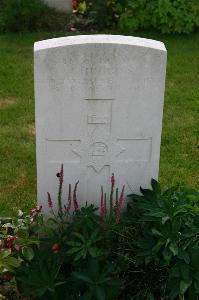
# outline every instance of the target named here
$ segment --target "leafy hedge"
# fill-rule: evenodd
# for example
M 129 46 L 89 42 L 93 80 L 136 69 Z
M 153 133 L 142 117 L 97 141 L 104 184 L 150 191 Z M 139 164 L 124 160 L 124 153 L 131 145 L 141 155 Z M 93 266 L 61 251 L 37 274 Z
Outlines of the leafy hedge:
M 199 6 L 197 0 L 124 0 L 97 0 L 93 1 L 89 0 L 83 1 L 79 0 L 79 12 L 84 14 L 87 17 L 92 18 L 93 22 L 96 27 L 101 29 L 106 28 L 116 28 L 126 32 L 132 33 L 139 30 L 146 29 L 154 29 L 163 33 L 189 33 L 195 30 L 199 25 Z
M 40 0 L 0 0 L 0 32 L 4 32 L 8 31 L 13 32 L 36 31 L 44 30 L 49 31 L 64 30 L 67 22 L 67 18 L 65 14 L 57 12 L 57 11 L 47 6 Z
M 129 0 L 126 11 L 121 15 L 119 26 L 123 29 L 129 31 L 134 31 L 140 29 L 147 29 L 152 28 L 157 30 L 163 33 L 189 33 L 193 31 L 199 23 L 198 17 L 195 10 L 194 1 L 190 0 L 135 0 Z
M 57 206 L 49 193 L 47 193 L 47 198 L 52 217 L 48 219 L 41 214 L 42 207 L 36 207 L 26 214 L 19 210 L 18 216 L 11 219 L 1 219 L 0 234 L 0 280 L 1 284 L 9 281 L 16 282 L 19 293 L 29 299 L 106 300 L 134 300 L 161 300 L 178 299 L 199 300 L 199 192 L 182 187 L 174 187 L 162 192 L 159 185 L 155 180 L 151 180 L 152 190 L 141 189 L 141 195 L 129 195 L 129 201 L 126 209 L 122 210 L 124 199 L 124 186 L 121 192 L 116 188 L 114 174 L 111 178 L 111 190 L 109 198 L 102 188 L 99 209 L 90 204 L 80 208 L 78 202 L 77 193 L 78 181 L 73 188 L 69 184 L 67 200 L 62 201 L 62 189 L 64 178 L 63 166 L 57 175 L 59 183 Z M 108 202 L 110 207 L 107 211 Z
M 75 22 L 78 23 L 83 17 L 85 26 L 91 28 L 93 27 L 101 30 L 106 29 L 117 29 L 131 34 L 136 31 L 144 29 L 154 29 L 164 33 L 189 33 L 195 30 L 199 25 L 199 6 L 197 0 L 109 0 L 97 0 L 93 1 L 89 0 L 76 0 L 72 2 L 75 13 Z M 67 24 L 67 19 L 66 15 L 46 6 L 41 0 L 0 0 L 0 32 L 10 31 L 15 32 L 47 30 L 51 31 L 64 30 Z M 81 28 L 82 21 L 80 21 Z

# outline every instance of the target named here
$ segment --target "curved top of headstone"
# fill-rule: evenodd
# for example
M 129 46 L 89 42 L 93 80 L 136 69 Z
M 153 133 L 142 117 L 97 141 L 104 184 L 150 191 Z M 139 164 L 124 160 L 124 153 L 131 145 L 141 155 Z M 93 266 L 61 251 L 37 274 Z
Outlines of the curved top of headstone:
M 129 45 L 147 48 L 151 48 L 156 49 L 162 51 L 166 51 L 166 49 L 163 43 L 159 41 L 148 39 L 129 36 L 102 34 L 99 34 L 95 35 L 82 35 L 66 37 L 56 38 L 40 41 L 35 43 L 34 47 L 34 51 L 47 50 L 47 49 L 56 48 L 67 46 L 85 44 L 118 44 Z

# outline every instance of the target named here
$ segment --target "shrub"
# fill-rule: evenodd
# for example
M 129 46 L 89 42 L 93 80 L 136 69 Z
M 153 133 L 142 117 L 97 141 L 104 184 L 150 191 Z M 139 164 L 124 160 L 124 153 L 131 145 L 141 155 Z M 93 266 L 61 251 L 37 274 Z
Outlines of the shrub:
M 0 13 L 0 31 L 5 32 L 5 31 L 16 32 L 32 31 L 45 30 L 63 30 L 66 23 L 66 14 L 56 12 L 54 9 L 48 7 L 40 0 L 2 0 L 1 5 L 0 3 L 1 8 Z
M 113 28 L 117 25 L 119 17 L 121 14 L 124 8 L 127 1 L 125 0 L 117 0 L 119 1 L 113 0 L 109 1 L 103 0 L 96 0 L 98 1 L 93 1 L 89 8 L 90 12 L 90 16 L 92 17 L 100 29 L 103 28 Z
M 130 31 L 135 31 L 139 29 L 148 29 L 153 28 L 164 33 L 189 33 L 193 31 L 197 25 L 199 25 L 195 8 L 193 0 L 188 1 L 186 0 L 150 0 L 152 1 L 144 0 L 128 0 L 128 4 L 125 12 L 121 16 L 119 24 L 120 28 L 124 30 Z
M 127 300 L 178 299 L 197 300 L 199 296 L 198 284 L 199 280 L 199 220 L 199 193 L 185 188 L 174 187 L 162 193 L 159 184 L 152 179 L 152 190 L 141 189 L 142 196 L 130 195 L 130 200 L 126 210 L 122 211 L 122 207 L 124 200 L 124 186 L 120 193 L 115 186 L 115 176 L 111 176 L 111 186 L 109 198 L 101 187 L 100 210 L 91 204 L 80 208 L 78 202 L 77 193 L 78 181 L 73 187 L 69 185 L 67 201 L 64 206 L 62 200 L 62 189 L 64 178 L 63 166 L 57 175 L 59 184 L 57 206 L 47 192 L 48 205 L 53 217 L 47 218 L 41 214 L 42 207 L 33 208 L 27 215 L 19 211 L 18 217 L 6 220 L 1 219 L 0 236 L 1 245 L 0 252 L 0 280 L 5 281 L 14 276 L 20 294 L 31 299 L 61 299 L 65 298 L 73 300 L 83 299 L 88 300 Z M 106 209 L 109 203 L 110 211 Z
M 132 200 L 129 204 L 128 211 L 128 218 L 131 218 L 139 222 L 140 226 L 139 253 L 140 263 L 145 265 L 154 266 L 167 269 L 168 279 L 166 282 L 167 291 L 169 295 L 169 299 L 175 299 L 179 296 L 182 299 L 199 299 L 199 193 L 193 190 L 188 189 L 184 187 L 173 187 L 162 193 L 159 185 L 156 181 L 152 180 L 152 190 L 145 190 L 141 189 L 142 196 L 134 195 L 129 195 Z
M 154 29 L 163 33 L 189 33 L 199 26 L 199 19 L 198 17 L 199 7 L 196 0 L 118 0 L 120 1 L 112 0 L 109 1 L 105 0 L 99 0 L 93 1 L 87 0 L 85 1 L 79 1 L 79 6 L 77 10 L 77 13 L 83 14 L 86 19 L 91 18 L 93 21 L 93 25 L 100 29 L 108 28 L 113 29 L 117 28 L 125 32 L 133 33 L 133 32 L 144 29 Z
M 92 20 L 92 26 L 97 29 L 102 29 L 106 28 L 107 29 L 116 28 L 118 23 L 119 18 L 122 13 L 124 10 L 127 0 L 98 0 L 92 1 L 88 0 L 84 1 L 79 0 L 78 3 L 77 9 L 75 10 L 75 14 L 85 19 Z

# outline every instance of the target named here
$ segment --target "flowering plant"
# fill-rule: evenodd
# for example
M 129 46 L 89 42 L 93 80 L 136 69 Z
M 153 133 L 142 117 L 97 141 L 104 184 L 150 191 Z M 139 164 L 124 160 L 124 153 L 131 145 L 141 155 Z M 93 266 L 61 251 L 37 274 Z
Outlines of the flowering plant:
M 73 11 L 77 10 L 78 5 L 78 1 L 76 0 L 72 0 L 72 5 Z
M 0 228 L 0 281 L 15 280 L 19 294 L 30 299 L 48 299 L 87 300 L 166 299 L 198 299 L 199 293 L 198 284 L 199 280 L 198 273 L 199 226 L 198 219 L 199 209 L 198 211 L 199 196 L 198 192 L 177 187 L 161 192 L 160 186 L 155 180 L 151 180 L 152 190 L 140 189 L 141 195 L 130 195 L 131 200 L 123 210 L 125 185 L 120 192 L 116 186 L 116 180 L 113 173 L 110 179 L 110 194 L 106 193 L 102 186 L 98 209 L 92 204 L 81 207 L 78 202 L 78 180 L 73 187 L 70 183 L 64 204 L 63 198 L 64 169 L 62 164 L 60 171 L 56 174 L 58 181 L 58 195 L 56 204 L 49 191 L 47 194 L 48 205 L 52 216 L 48 219 L 43 215 L 41 206 L 36 207 L 26 214 L 21 211 L 18 212 L 18 216 L 13 218 L 1 219 Z
M 117 273 L 117 266 L 112 249 L 109 244 L 115 239 L 114 227 L 116 229 L 120 224 L 122 213 L 122 207 L 124 200 L 124 186 L 120 194 L 115 187 L 115 178 L 113 173 L 110 179 L 111 183 L 111 191 L 108 204 L 108 195 L 101 186 L 100 210 L 92 205 L 86 205 L 84 208 L 79 206 L 77 193 L 79 180 L 73 186 L 69 184 L 68 192 L 65 205 L 62 198 L 64 179 L 64 170 L 61 164 L 61 169 L 56 175 L 58 182 L 58 191 L 57 204 L 52 198 L 51 194 L 47 191 L 47 198 L 48 204 L 52 217 L 47 219 L 42 214 L 42 207 L 38 206 L 32 209 L 27 215 L 21 211 L 18 212 L 18 216 L 3 223 L 1 233 L 1 244 L 2 246 L 0 260 L 0 272 L 16 280 L 18 289 L 23 296 L 30 297 L 36 297 L 39 299 L 59 299 L 63 293 L 68 294 L 68 281 L 73 287 L 67 299 L 75 299 L 75 295 L 79 294 L 86 299 L 102 299 L 98 297 L 99 290 L 103 295 L 108 295 L 108 299 L 116 299 L 122 282 Z M 89 282 L 84 278 L 92 275 L 87 274 L 90 269 L 93 277 L 89 277 Z M 99 280 L 99 273 L 102 278 Z
M 101 218 L 111 218 L 114 223 L 118 224 L 121 218 L 123 204 L 124 202 L 124 194 L 125 186 L 123 186 L 120 196 L 118 188 L 115 189 L 115 184 L 116 182 L 114 174 L 112 174 L 111 179 L 111 185 L 109 201 L 110 203 L 110 210 L 108 214 L 107 205 L 107 192 L 104 193 L 103 185 L 101 188 L 100 209 L 99 208 Z M 76 182 L 72 193 L 72 187 L 70 183 L 69 185 L 66 205 L 62 205 L 62 191 L 64 178 L 64 174 L 63 163 L 61 169 L 56 175 L 59 180 L 58 199 L 58 214 L 57 214 L 60 219 L 67 218 L 73 208 L 74 213 L 79 210 L 79 206 L 77 196 L 77 189 L 79 181 Z M 54 210 L 54 202 L 49 192 L 47 192 L 48 205 L 52 215 L 56 218 Z M 114 193 L 115 195 L 115 202 L 114 199 Z

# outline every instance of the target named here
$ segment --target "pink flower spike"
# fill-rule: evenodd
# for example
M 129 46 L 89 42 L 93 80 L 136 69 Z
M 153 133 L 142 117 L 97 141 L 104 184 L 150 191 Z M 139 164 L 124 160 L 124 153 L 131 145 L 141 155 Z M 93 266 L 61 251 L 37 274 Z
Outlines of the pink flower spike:
M 64 174 L 63 165 L 62 163 L 61 165 L 60 178 L 60 183 L 63 183 Z
M 117 209 L 118 203 L 118 187 L 116 190 L 116 204 L 115 202 L 116 206 L 116 210 Z
M 78 210 L 79 206 L 78 207 L 77 194 L 77 186 L 79 182 L 79 180 L 75 185 L 75 186 L 73 194 L 73 199 L 74 209 L 75 211 Z
M 69 184 L 69 188 L 68 197 L 68 202 L 67 206 L 66 211 L 69 212 L 71 207 L 71 184 Z
M 124 200 L 124 194 L 125 186 L 123 186 L 119 199 L 116 204 L 116 224 L 118 224 L 121 218 L 122 207 Z
M 114 173 L 112 173 L 111 180 L 111 187 L 114 188 L 115 184 L 115 178 Z
M 125 186 L 123 186 L 122 191 L 119 198 L 119 205 L 121 208 L 124 200 L 124 194 Z
M 104 215 L 108 214 L 107 213 L 106 199 L 107 197 L 106 196 L 106 192 L 104 195 Z
M 102 218 L 104 214 L 104 200 L 103 187 L 101 187 L 101 197 L 100 210 L 100 214 Z
M 53 206 L 53 204 L 51 196 L 49 192 L 47 192 L 48 198 L 48 204 L 49 208 L 52 208 Z

